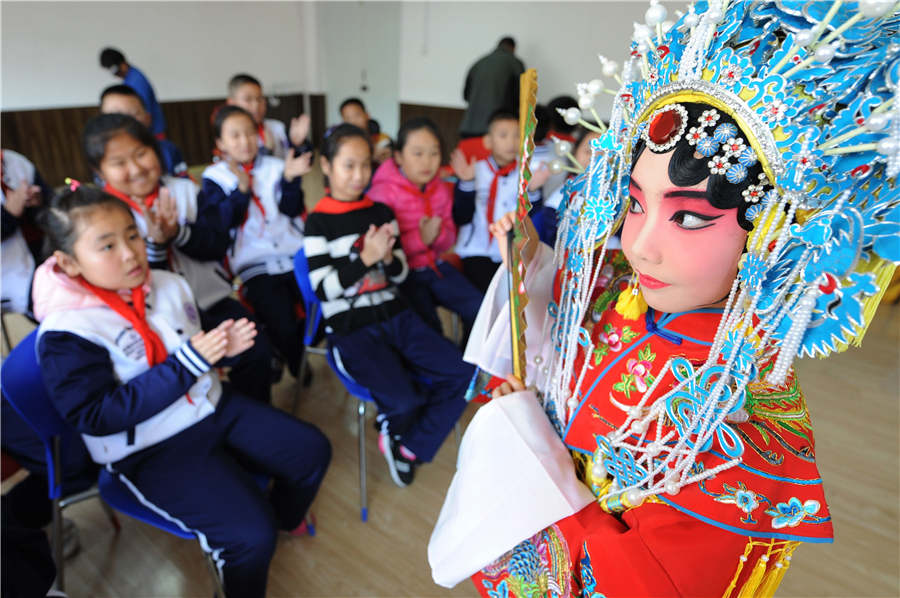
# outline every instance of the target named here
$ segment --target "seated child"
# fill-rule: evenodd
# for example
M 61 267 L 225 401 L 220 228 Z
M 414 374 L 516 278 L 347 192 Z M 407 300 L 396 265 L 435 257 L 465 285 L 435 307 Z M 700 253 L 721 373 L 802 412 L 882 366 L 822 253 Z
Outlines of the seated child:
M 533 215 L 533 221 L 541 241 L 554 248 L 558 227 L 558 210 L 564 198 L 564 184 L 559 186 L 545 197 L 540 211 Z M 580 126 L 574 132 L 574 146 L 571 153 L 581 168 L 587 168 L 591 158 L 591 152 L 590 141 L 600 136 L 600 134 Z M 576 173 L 568 173 L 566 179 L 574 177 Z M 618 246 L 608 244 L 608 248 L 615 248 Z M 565 163 L 569 160 L 564 157 L 560 159 Z M 611 237 L 610 242 L 614 241 Z
M 559 111 L 578 107 L 578 102 L 574 97 L 567 95 L 562 95 L 551 99 L 548 105 L 551 121 L 548 136 L 552 141 L 558 139 L 574 143 L 575 139 L 574 134 L 577 125 L 571 125 L 567 123 Z
M 320 200 L 308 218 L 304 246 L 308 262 L 310 282 L 320 300 L 329 343 L 338 350 L 342 364 L 352 378 L 371 391 L 378 406 L 382 426 L 379 442 L 395 484 L 402 487 L 412 483 L 416 463 L 430 461 L 467 405 L 463 396 L 474 369 L 462 361 L 460 351 L 447 339 L 427 326 L 402 300 L 395 285 L 401 283 L 408 273 L 404 253 L 396 241 L 398 225 L 390 208 L 363 195 L 371 174 L 371 145 L 367 134 L 355 125 L 339 125 L 325 141 L 321 161 L 331 194 Z M 413 376 L 427 379 L 419 389 Z
M 399 130 L 393 160 L 387 160 L 376 170 L 368 196 L 372 199 L 388 205 L 397 217 L 400 233 L 400 241 L 409 264 L 410 271 L 401 288 L 418 314 L 436 331 L 441 332 L 441 325 L 435 306 L 441 305 L 459 314 L 467 329 L 474 323 L 483 295 L 454 267 L 441 259 L 441 255 L 450 249 L 456 241 L 456 229 L 452 217 L 452 187 L 438 177 L 441 160 L 441 142 L 438 128 L 429 118 L 415 118 L 404 123 Z
M 232 240 L 228 255 L 229 264 L 233 273 L 240 277 L 248 300 L 258 320 L 262 322 L 275 347 L 293 375 L 298 374 L 302 351 L 303 318 L 298 316 L 296 308 L 303 302 L 293 272 L 293 255 L 303 246 L 303 223 L 301 216 L 306 212 L 300 177 L 310 171 L 312 154 L 306 153 L 294 158 L 294 150 L 289 148 L 286 160 L 258 154 L 257 128 L 253 117 L 241 107 L 226 106 L 218 110 L 214 124 L 217 147 L 225 158 L 206 169 L 202 177 L 202 193 L 205 203 L 218 213 L 217 223 L 221 230 L 229 232 Z
M 132 116 L 142 124 L 149 129 L 151 125 L 151 116 L 144 105 L 141 97 L 135 90 L 126 85 L 119 84 L 110 86 L 103 90 L 100 97 L 100 114 L 118 113 Z M 166 174 L 188 177 L 188 168 L 180 150 L 172 141 L 164 138 L 157 140 L 161 154 L 163 167 Z
M 53 255 L 36 271 L 34 289 L 35 314 L 40 322 L 37 350 L 44 383 L 60 414 L 82 437 L 93 459 L 121 481 L 139 501 L 196 534 L 221 569 L 228 597 L 259 597 L 265 594 L 269 563 L 276 547 L 276 530 L 306 530 L 305 517 L 327 469 L 331 451 L 329 442 L 318 429 L 266 404 L 251 400 L 221 384 L 215 368 L 251 347 L 256 329 L 249 319 L 227 320 L 208 332 L 202 329 L 190 288 L 180 275 L 160 270 L 149 271 L 143 239 L 130 210 L 122 201 L 102 191 L 74 184 L 56 197 L 44 216 L 44 227 Z M 264 474 L 275 479 L 269 496 L 254 482 L 251 473 Z M 253 472 L 246 471 L 242 464 L 252 464 Z
M 265 118 L 267 110 L 267 101 L 259 81 L 248 73 L 234 75 L 229 82 L 227 104 L 240 107 L 247 111 L 252 117 L 257 126 L 259 150 L 262 155 L 270 155 L 283 159 L 287 156 L 288 150 L 293 146 L 296 156 L 311 150 L 312 146 L 307 140 L 310 128 L 310 117 L 305 113 L 291 119 L 290 130 L 286 130 L 285 124 L 277 119 Z
M 155 138 L 147 128 L 130 116 L 115 113 L 99 115 L 87 122 L 83 136 L 83 147 L 88 163 L 104 184 L 104 190 L 127 204 L 146 243 L 148 258 L 154 268 L 168 269 L 183 276 L 187 281 L 200 309 L 201 325 L 212 329 L 226 319 L 253 319 L 248 310 L 232 297 L 231 277 L 222 266 L 230 241 L 228 234 L 217 225 L 218 212 L 209 208 L 200 212 L 199 188 L 192 180 L 163 175 Z M 238 392 L 268 403 L 271 398 L 271 373 L 272 351 L 267 335 L 259 334 L 253 347 L 236 360 L 228 376 Z
M 519 129 L 517 116 L 503 109 L 492 114 L 484 140 L 491 153 L 487 159 L 479 161 L 468 160 L 458 151 L 452 156 L 451 163 L 459 178 L 455 190 L 453 217 L 459 229 L 455 251 L 462 259 L 465 276 L 483 293 L 486 291 L 501 260 L 497 239 L 493 239 L 488 229 L 489 225 L 506 213 L 516 209 L 518 192 L 518 179 L 517 158 L 519 147 Z M 544 166 L 536 168 L 532 162 L 533 175 L 528 187 L 530 200 L 534 205 L 540 201 L 540 189 L 550 175 L 549 169 Z
M 392 149 L 391 138 L 386 134 L 378 130 L 372 131 L 373 122 L 361 99 L 352 97 L 344 100 L 340 105 L 339 111 L 343 122 L 354 125 L 368 133 L 373 147 L 373 160 L 375 167 L 391 157 Z
M 34 218 L 44 199 L 48 199 L 52 193 L 32 163 L 24 156 L 11 150 L 1 150 L 0 158 L 0 195 L 2 234 L 2 245 L 0 249 L 0 274 L 2 278 L 2 309 L 20 313 L 29 313 L 31 283 L 42 236 L 34 227 Z

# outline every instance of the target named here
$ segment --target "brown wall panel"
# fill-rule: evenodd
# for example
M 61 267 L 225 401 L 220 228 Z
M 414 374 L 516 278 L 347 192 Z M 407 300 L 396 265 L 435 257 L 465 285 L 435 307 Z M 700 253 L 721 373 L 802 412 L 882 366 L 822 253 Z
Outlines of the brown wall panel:
M 313 142 L 317 148 L 321 146 L 325 131 L 326 125 L 325 117 L 326 113 L 325 94 L 309 94 L 310 114 L 312 122 L 311 133 Z
M 98 112 L 96 106 L 31 110 L 5 111 L 0 114 L 0 143 L 2 147 L 17 151 L 31 160 L 48 183 L 53 186 L 61 185 L 66 177 L 70 176 L 80 180 L 91 180 L 92 176 L 81 151 L 81 136 L 85 123 Z M 181 150 L 187 163 L 193 165 L 208 163 L 211 159 L 214 142 L 211 116 L 215 108 L 224 103 L 224 99 L 191 100 L 161 103 L 167 123 L 167 135 Z M 284 121 L 288 126 L 291 118 L 304 112 L 304 99 L 302 94 L 278 95 L 279 105 L 270 107 L 268 116 Z M 320 141 L 324 128 L 324 96 L 316 95 L 310 97 L 314 109 L 317 100 L 321 105 L 321 110 L 311 112 L 313 138 Z

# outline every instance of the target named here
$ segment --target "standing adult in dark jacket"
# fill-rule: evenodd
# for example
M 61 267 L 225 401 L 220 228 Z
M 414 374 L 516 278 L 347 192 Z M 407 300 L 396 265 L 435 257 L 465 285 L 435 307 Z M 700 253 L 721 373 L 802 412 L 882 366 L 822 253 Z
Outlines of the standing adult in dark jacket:
M 519 78 L 525 69 L 523 62 L 515 56 L 515 40 L 510 37 L 503 37 L 495 50 L 481 58 L 470 67 L 466 78 L 463 96 L 469 105 L 460 126 L 460 136 L 464 138 L 484 135 L 488 128 L 488 122 L 492 114 L 502 108 L 518 114 L 519 92 Z

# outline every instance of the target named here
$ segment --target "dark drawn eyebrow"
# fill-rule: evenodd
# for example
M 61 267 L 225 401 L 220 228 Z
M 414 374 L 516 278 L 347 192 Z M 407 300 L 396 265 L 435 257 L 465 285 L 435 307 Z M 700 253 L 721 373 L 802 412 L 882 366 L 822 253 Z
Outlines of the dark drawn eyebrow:
M 632 177 L 630 181 L 631 185 L 633 185 L 637 190 L 642 191 L 642 189 L 641 187 L 633 177 Z
M 672 191 L 668 191 L 664 193 L 663 198 L 681 197 L 684 198 L 695 198 L 706 199 L 707 197 L 706 191 L 692 190 L 674 190 Z

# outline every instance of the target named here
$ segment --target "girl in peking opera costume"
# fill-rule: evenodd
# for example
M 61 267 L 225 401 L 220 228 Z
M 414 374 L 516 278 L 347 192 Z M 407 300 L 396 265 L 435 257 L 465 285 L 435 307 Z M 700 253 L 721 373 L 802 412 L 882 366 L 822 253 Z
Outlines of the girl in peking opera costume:
M 896 235 L 900 230 L 900 47 L 895 43 L 900 15 L 891 3 L 810 3 L 803 12 L 788 14 L 779 3 L 699 3 L 664 33 L 665 9 L 654 3 L 647 12 L 648 29 L 638 28 L 607 133 L 594 142 L 590 168 L 574 181 L 555 249 L 529 240 L 521 248 L 526 293 L 526 383 L 510 375 L 509 310 L 503 275 L 496 276 L 476 321 L 465 358 L 506 381 L 493 388 L 494 400 L 476 415 L 461 448 L 457 472 L 428 551 L 436 582 L 449 586 L 470 574 L 484 596 L 772 596 L 800 542 L 832 542 L 831 521 L 816 464 L 809 413 L 790 364 L 796 356 L 826 356 L 860 340 L 900 256 Z M 494 235 L 504 234 L 515 225 L 512 214 L 495 224 Z M 606 251 L 606 238 L 619 231 L 623 251 Z M 534 420 L 535 407 L 547 415 L 554 438 Z M 484 424 L 500 410 L 504 427 Z

